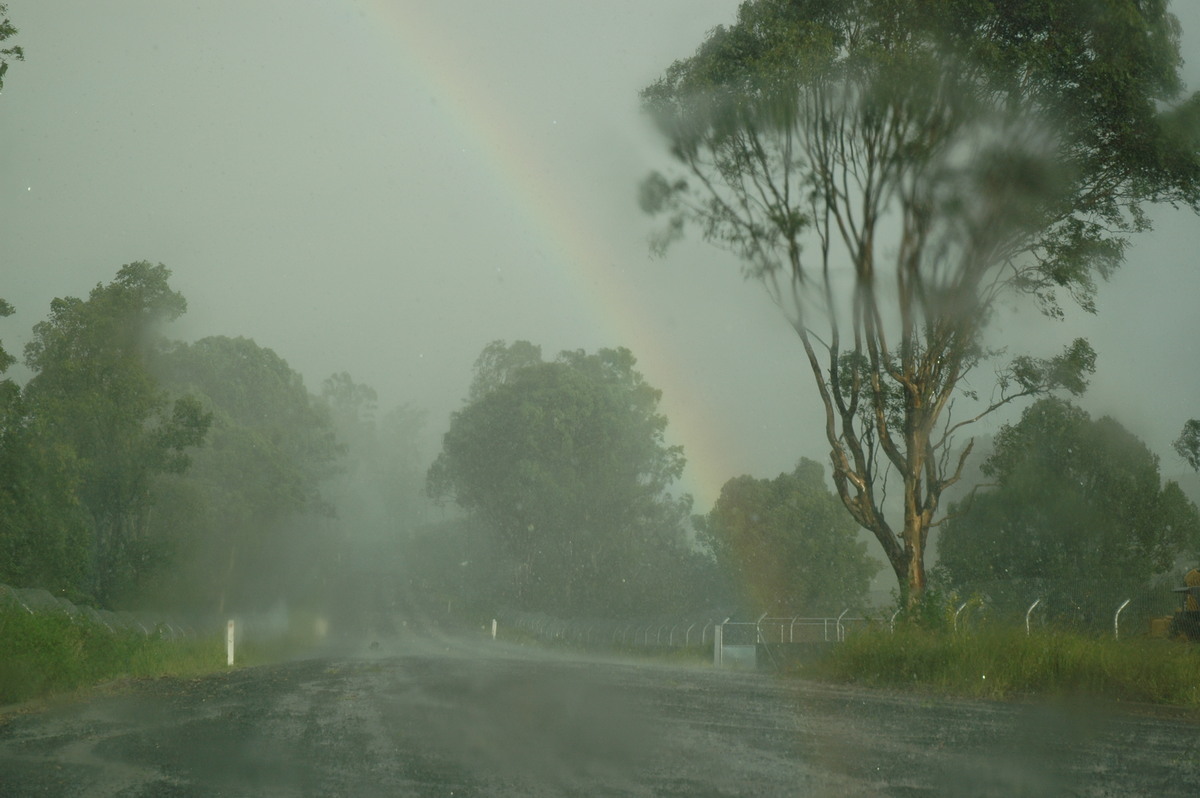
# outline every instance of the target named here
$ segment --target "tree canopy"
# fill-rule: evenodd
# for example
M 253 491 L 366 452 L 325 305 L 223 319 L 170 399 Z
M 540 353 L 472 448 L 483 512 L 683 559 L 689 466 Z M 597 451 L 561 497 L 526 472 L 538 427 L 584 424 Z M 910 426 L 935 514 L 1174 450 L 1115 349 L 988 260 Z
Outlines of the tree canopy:
M 481 354 L 471 395 L 477 397 L 453 415 L 442 449 L 427 475 L 430 496 L 454 501 L 493 530 L 513 570 L 514 600 L 522 606 L 585 615 L 628 613 L 668 598 L 670 565 L 683 557 L 683 533 L 691 498 L 674 499 L 667 491 L 683 471 L 683 450 L 663 441 L 667 419 L 656 411 L 661 393 L 647 384 L 634 368 L 636 361 L 627 349 L 564 352 L 553 362 L 542 362 L 536 348 L 524 341 L 509 345 L 494 342 Z M 493 368 L 499 362 L 516 363 L 515 367 Z
M 908 601 L 918 600 L 925 586 L 924 557 L 929 530 L 938 522 L 941 493 L 960 478 L 971 447 L 956 438 L 965 425 L 1014 400 L 1058 389 L 1081 392 L 1095 363 L 1090 345 L 1078 339 L 1055 357 L 1018 356 L 997 364 L 996 390 L 990 394 L 971 378 L 981 364 L 1003 354 L 986 347 L 983 333 L 999 300 L 1025 294 L 1050 316 L 1062 316 L 1062 296 L 1093 312 L 1096 284 L 1120 264 L 1130 234 L 1149 228 L 1142 204 L 1166 201 L 1196 209 L 1200 200 L 1199 97 L 1182 97 L 1177 23 L 1162 0 L 1027 0 L 1023 2 L 758 0 L 741 4 L 735 25 L 714 29 L 692 57 L 675 63 L 641 96 L 667 138 L 678 169 L 649 175 L 640 188 L 641 206 L 668 219 L 653 245 L 660 251 L 694 222 L 707 240 L 736 252 L 791 318 L 816 384 L 837 492 L 852 516 L 879 540 Z M 899 484 L 903 508 L 898 521 L 885 513 L 888 474 Z
M 194 453 L 189 473 L 158 484 L 156 530 L 172 543 L 178 561 L 170 576 L 172 599 L 223 611 L 228 607 L 265 606 L 280 598 L 310 595 L 321 581 L 319 572 L 329 559 L 327 543 L 304 522 L 311 517 L 327 517 L 333 512 L 322 487 L 336 473 L 341 453 L 327 407 L 307 391 L 302 378 L 277 353 L 243 337 L 210 336 L 190 344 L 174 343 L 159 353 L 154 372 L 166 390 L 195 397 L 213 418 L 206 447 Z
M 1060 399 L 1042 399 L 1026 409 L 1019 422 L 1002 429 L 982 470 L 996 485 L 955 506 L 939 537 L 939 563 L 954 588 L 964 592 L 985 592 L 994 606 L 1021 611 L 1040 596 L 1051 615 L 1105 622 L 1118 600 L 1146 587 L 1152 576 L 1170 568 L 1181 554 L 1194 555 L 1200 546 L 1200 515 L 1175 482 L 1161 483 L 1158 459 L 1144 444 L 1110 416 L 1094 420 L 1083 410 Z
M 194 398 L 184 395 L 171 398 L 158 384 L 151 372 L 151 362 L 164 344 L 160 327 L 186 311 L 185 299 L 169 287 L 169 269 L 139 261 L 122 267 L 111 284 L 96 286 L 86 300 L 70 297 L 52 300 L 49 319 L 37 324 L 25 349 L 25 364 L 36 373 L 25 386 L 24 399 L 29 405 L 29 422 L 46 447 L 60 446 L 69 452 L 80 475 L 74 492 L 89 516 L 91 529 L 91 592 L 104 603 L 132 587 L 162 556 L 147 533 L 153 478 L 160 473 L 182 473 L 189 464 L 188 450 L 202 443 L 211 419 Z
M 709 515 L 695 519 L 698 537 L 713 553 L 720 571 L 731 576 L 744 604 L 756 613 L 820 615 L 862 605 L 878 564 L 868 557 L 865 544 L 857 539 L 858 527 L 845 512 L 838 497 L 826 487 L 822 466 L 812 460 L 802 459 L 793 471 L 768 480 L 745 476 L 729 479 Z
M 34 374 L 23 388 L 10 379 L 0 380 L 0 582 L 47 589 L 76 601 L 110 607 L 232 611 L 263 610 L 282 600 L 302 609 L 332 609 L 332 600 L 359 590 L 358 571 L 390 572 L 399 581 L 399 544 L 429 512 L 423 496 L 425 462 L 418 462 L 416 439 L 424 416 L 406 405 L 377 419 L 375 391 L 339 372 L 314 397 L 283 357 L 247 338 L 211 336 L 189 344 L 167 339 L 166 326 L 186 310 L 185 298 L 171 287 L 167 267 L 141 262 L 124 265 L 110 283 L 97 285 L 86 298 L 55 298 L 48 318 L 34 326 L 24 360 Z M 355 601 L 342 601 L 340 623 L 354 624 Z
M 1173 444 L 1176 451 L 1194 470 L 1200 471 L 1200 420 L 1190 419 L 1185 424 L 1179 436 Z

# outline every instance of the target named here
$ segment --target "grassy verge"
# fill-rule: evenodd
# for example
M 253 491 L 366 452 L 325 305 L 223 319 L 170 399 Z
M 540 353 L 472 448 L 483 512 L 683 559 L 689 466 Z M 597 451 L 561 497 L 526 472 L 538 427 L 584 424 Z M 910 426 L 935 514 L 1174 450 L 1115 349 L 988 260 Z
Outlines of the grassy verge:
M 1041 631 L 1027 636 L 1023 629 L 983 629 L 967 635 L 899 627 L 892 633 L 885 629 L 865 631 L 833 649 L 826 658 L 806 668 L 805 675 L 865 685 L 927 689 L 938 693 L 998 699 L 1031 695 L 1055 696 L 1084 695 L 1120 700 L 1200 707 L 1200 647 L 1174 641 L 1140 638 L 1121 640 L 1062 632 Z
M 224 665 L 224 650 L 218 637 L 172 641 L 135 632 L 115 631 L 83 619 L 74 620 L 64 614 L 31 614 L 23 610 L 0 609 L 0 705 L 75 689 L 121 675 L 145 676 L 169 673 L 187 674 L 208 671 Z
M 0 608 L 0 706 L 86 687 L 118 677 L 193 676 L 227 669 L 224 636 L 220 634 L 193 638 L 171 640 L 165 637 L 121 630 L 114 631 L 84 619 L 73 619 L 63 614 L 31 614 L 21 609 Z M 277 640 L 240 645 L 237 651 L 237 666 L 244 666 L 279 661 L 295 654 L 312 641 L 296 635 L 286 635 Z

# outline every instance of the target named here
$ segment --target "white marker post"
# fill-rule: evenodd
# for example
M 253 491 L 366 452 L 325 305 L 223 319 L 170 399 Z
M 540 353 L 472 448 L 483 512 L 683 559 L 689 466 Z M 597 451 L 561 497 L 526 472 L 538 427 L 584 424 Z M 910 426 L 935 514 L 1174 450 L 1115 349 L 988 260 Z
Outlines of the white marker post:
M 227 622 L 227 632 L 226 636 L 227 650 L 227 666 L 234 666 L 234 659 L 235 655 L 234 651 L 235 641 L 235 623 L 232 619 Z
M 496 640 L 497 634 L 497 619 L 493 619 L 491 626 L 491 637 L 493 641 Z

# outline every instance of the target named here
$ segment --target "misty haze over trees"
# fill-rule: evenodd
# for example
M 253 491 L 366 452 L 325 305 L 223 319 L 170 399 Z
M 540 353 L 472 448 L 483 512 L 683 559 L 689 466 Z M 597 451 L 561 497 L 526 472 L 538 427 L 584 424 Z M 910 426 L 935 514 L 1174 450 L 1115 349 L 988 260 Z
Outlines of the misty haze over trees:
M 85 301 L 70 297 L 53 302 L 49 319 L 36 325 L 24 358 L 33 375 L 22 389 L 6 379 L 0 460 L 0 581 L 47 588 L 58 594 L 107 606 L 151 605 L 164 609 L 261 609 L 283 599 L 310 606 L 328 603 L 362 541 L 395 541 L 420 517 L 419 471 L 411 462 L 420 421 L 405 420 L 403 407 L 387 417 L 379 430 L 363 401 L 372 392 L 342 374 L 329 378 L 320 397 L 309 394 L 302 379 L 278 355 L 246 338 L 210 337 L 188 344 L 166 338 L 164 325 L 186 311 L 186 300 L 168 286 L 168 269 L 141 262 L 123 266 L 110 284 L 97 286 Z M 355 495 L 341 476 L 369 459 L 373 477 L 352 487 L 373 495 Z
M 668 419 L 631 349 L 566 350 L 547 361 L 536 343 L 492 341 L 476 359 L 472 381 L 436 452 L 423 451 L 427 411 L 407 404 L 381 411 L 375 389 L 341 370 L 311 389 L 273 349 L 233 332 L 184 343 L 170 335 L 188 305 L 164 264 L 130 262 L 85 296 L 56 298 L 21 353 L 29 378 L 0 380 L 0 581 L 102 606 L 227 613 L 285 605 L 332 612 L 335 626 L 369 628 L 381 613 L 421 612 L 477 622 L 506 607 L 577 617 L 640 617 L 697 612 L 818 614 L 865 607 L 878 569 L 858 531 L 875 536 L 909 606 L 922 598 L 930 530 L 941 529 L 935 586 L 1016 607 L 1033 593 L 1051 597 L 1064 615 L 1095 621 L 1102 598 L 1146 584 L 1200 552 L 1200 517 L 1176 483 L 1162 481 L 1157 458 L 1115 418 L 1093 419 L 1062 397 L 1084 392 L 1097 356 L 1083 338 L 1048 356 L 989 349 L 984 336 L 1000 303 L 1028 300 L 1052 317 L 1065 314 L 1063 298 L 1092 313 L 1097 285 L 1120 266 L 1130 235 L 1149 228 L 1142 206 L 1155 201 L 1200 206 L 1199 99 L 1181 95 L 1176 27 L 1161 0 L 1112 2 L 1109 14 L 1084 0 L 1029 4 L 755 1 L 641 94 L 665 134 L 678 172 L 648 176 L 639 195 L 644 209 L 666 217 L 659 250 L 697 223 L 706 239 L 734 251 L 789 316 L 815 384 L 832 470 L 796 452 L 795 469 L 771 478 L 731 474 L 713 508 L 698 516 L 679 483 L 687 453 L 667 441 Z M 1001 429 L 976 485 L 969 484 L 970 424 L 1020 399 L 1032 401 L 1019 421 Z M 1200 422 L 1192 420 L 1175 443 L 1180 456 L 1200 471 Z M 0 49 L 0 81 L 8 69 L 23 53 Z M 18 361 L 0 347 L 0 375 Z M 0 43 L 17 33 L 5 18 Z M 15 310 L 0 297 L 0 317 Z

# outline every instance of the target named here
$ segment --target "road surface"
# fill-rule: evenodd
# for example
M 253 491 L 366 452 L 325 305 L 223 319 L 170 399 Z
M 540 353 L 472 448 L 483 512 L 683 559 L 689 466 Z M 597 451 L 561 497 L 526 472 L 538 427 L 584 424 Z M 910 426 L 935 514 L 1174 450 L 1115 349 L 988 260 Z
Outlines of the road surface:
M 530 648 L 439 640 L 381 650 L 369 649 L 187 680 L 161 679 L 122 683 L 87 698 L 0 710 L 0 795 L 147 798 L 186 796 L 930 796 L 1200 795 L 1200 725 L 1182 716 L 1075 704 L 1030 705 L 936 699 L 778 679 L 759 674 L 605 659 L 578 659 Z

